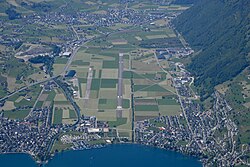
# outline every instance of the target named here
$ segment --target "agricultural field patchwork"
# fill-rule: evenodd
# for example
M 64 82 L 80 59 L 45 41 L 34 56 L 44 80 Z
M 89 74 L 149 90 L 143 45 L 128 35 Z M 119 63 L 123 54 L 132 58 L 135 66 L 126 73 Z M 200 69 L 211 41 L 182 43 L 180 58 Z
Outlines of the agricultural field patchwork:
M 7 99 L 5 104 L 1 107 L 0 108 L 3 112 L 5 117 L 7 117 L 11 119 L 24 119 L 29 113 L 31 108 L 34 106 L 35 102 L 39 95 L 42 89 L 41 87 L 37 85 L 16 94 Z
M 158 28 L 167 22 L 165 20 L 159 20 L 154 24 L 148 25 L 152 30 L 146 33 L 145 28 L 135 27 L 130 31 L 123 33 L 115 33 L 108 36 L 106 38 L 96 39 L 87 43 L 88 48 L 80 48 L 70 66 L 70 70 L 75 70 L 77 80 L 75 86 L 79 92 L 79 96 L 74 99 L 81 109 L 81 114 L 89 116 L 94 115 L 99 120 L 109 122 L 110 126 L 120 128 L 121 133 L 131 135 L 132 112 L 131 99 L 131 87 L 133 83 L 134 103 L 134 112 L 135 120 L 139 120 L 143 118 L 154 118 L 160 115 L 166 115 L 171 116 L 180 115 L 181 110 L 175 90 L 172 83 L 172 77 L 166 70 L 170 68 L 167 60 L 158 60 L 155 54 L 156 48 L 141 47 L 142 40 L 146 40 L 163 39 L 168 39 L 172 40 L 175 36 L 173 31 L 169 29 Z M 119 53 L 123 53 L 124 70 L 122 74 L 123 82 L 122 80 L 123 99 L 122 103 L 123 111 L 122 118 L 117 118 L 116 109 L 117 111 L 118 80 L 119 65 Z M 58 114 L 63 116 L 63 111 L 59 109 Z M 122 24 L 118 26 L 122 29 Z M 72 84 L 73 81 L 67 81 Z
M 8 73 L 0 76 L 1 82 L 0 98 L 4 96 L 34 82 L 41 82 L 53 76 L 57 76 L 68 84 L 74 100 L 81 110 L 81 115 L 92 116 L 96 116 L 98 120 L 109 122 L 110 127 L 116 127 L 122 136 L 127 136 L 131 137 L 133 115 L 137 121 L 143 118 L 153 118 L 162 115 L 167 115 L 171 116 L 180 114 L 180 107 L 172 81 L 171 75 L 167 71 L 171 68 L 167 60 L 158 60 L 156 54 L 158 50 L 168 47 L 180 47 L 181 43 L 176 34 L 169 26 L 169 18 L 165 17 L 149 22 L 138 24 L 133 24 L 128 16 L 122 17 L 122 20 L 108 26 L 99 26 L 95 23 L 87 20 L 82 16 L 78 23 L 71 26 L 62 23 L 50 24 L 44 24 L 40 20 L 34 25 L 24 26 L 22 33 L 16 35 L 27 42 L 21 43 L 16 50 L 18 54 L 13 55 L 16 58 L 7 63 L 8 69 Z M 40 87 L 22 92 L 16 94 L 7 99 L 5 104 L 0 109 L 3 110 L 6 117 L 23 119 L 29 114 L 30 110 L 44 108 L 52 108 L 52 125 L 67 124 L 72 124 L 76 122 L 77 116 L 75 109 L 66 97 L 65 91 L 57 85 L 50 90 L 46 90 Z M 122 5 L 113 0 L 101 1 L 84 1 L 73 0 L 71 8 L 76 9 L 79 13 L 84 12 L 102 17 L 116 11 L 111 11 L 110 9 L 118 8 Z M 47 66 L 40 62 L 32 63 L 28 60 L 35 54 L 40 54 L 43 52 L 53 53 L 55 46 L 62 46 L 68 41 L 72 41 L 77 39 L 84 39 L 89 40 L 81 46 L 77 44 L 70 46 L 70 48 L 64 48 L 54 57 L 52 65 L 49 70 L 46 71 Z M 151 12 L 158 8 L 162 13 L 187 9 L 182 6 L 172 6 L 156 5 L 152 3 L 140 1 L 142 2 L 132 2 L 127 6 L 128 10 L 140 13 L 142 11 Z M 122 115 L 120 119 L 117 115 L 119 80 L 119 53 L 123 53 L 122 92 Z M 16 11 L 24 15 L 27 13 L 35 13 L 41 9 L 37 8 L 30 8 L 20 5 L 20 1 L 9 1 L 10 5 L 15 6 Z M 54 6 L 63 7 L 64 2 L 51 0 L 50 1 L 30 0 L 24 0 L 28 3 L 50 3 L 52 8 L 48 12 L 57 12 L 58 9 L 52 10 Z M 80 48 L 73 57 L 72 62 L 69 56 L 63 56 L 64 51 L 72 50 L 75 46 Z M 8 26 L 0 32 L 7 34 L 14 30 L 13 27 Z M 76 71 L 75 77 L 63 77 L 69 71 Z M 0 51 L 6 50 L 5 46 L 0 45 Z M 4 11 L 0 11 L 2 19 L 4 16 Z M 73 11 L 68 10 L 65 14 L 69 14 Z M 66 71 L 67 65 L 69 62 L 69 67 Z M 105 23 L 105 18 L 101 20 Z M 133 94 L 134 99 L 131 99 Z

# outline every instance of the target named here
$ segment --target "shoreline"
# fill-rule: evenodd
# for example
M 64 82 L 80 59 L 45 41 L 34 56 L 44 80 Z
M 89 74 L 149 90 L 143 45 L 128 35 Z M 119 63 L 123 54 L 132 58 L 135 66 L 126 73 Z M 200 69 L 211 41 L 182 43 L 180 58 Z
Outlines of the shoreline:
M 59 154 L 71 151 L 80 151 L 96 149 L 101 149 L 108 146 L 121 145 L 135 145 L 142 146 L 146 147 L 159 149 L 161 150 L 175 152 L 181 154 L 185 156 L 189 156 L 190 157 L 195 158 L 203 165 L 204 165 L 203 160 L 205 158 L 201 158 L 201 157 L 188 154 L 187 154 L 184 152 L 182 152 L 177 149 L 170 149 L 158 147 L 150 145 L 140 144 L 141 143 L 125 142 L 127 143 L 123 143 L 105 144 L 100 145 L 102 146 L 96 147 L 85 149 L 74 150 L 72 149 L 66 149 L 56 153 L 50 154 L 49 153 L 49 158 L 44 161 L 38 160 L 37 156 L 31 154 L 27 152 L 8 152 L 0 153 L 0 155 L 2 155 L 7 154 L 5 155 L 12 154 L 25 154 L 29 156 L 35 162 L 38 167 L 44 166 L 44 165 L 48 164 L 49 161 L 53 159 L 54 156 L 56 156 L 56 154 Z M 97 146 L 99 145 L 94 145 Z

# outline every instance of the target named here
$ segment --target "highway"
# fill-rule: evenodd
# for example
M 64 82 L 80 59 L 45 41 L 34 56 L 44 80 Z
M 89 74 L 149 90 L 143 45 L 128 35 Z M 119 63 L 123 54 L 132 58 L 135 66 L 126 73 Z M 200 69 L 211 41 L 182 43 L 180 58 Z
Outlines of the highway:
M 70 65 L 72 62 L 76 54 L 80 48 L 79 46 L 78 48 L 76 48 L 73 52 L 71 56 L 67 62 L 62 72 L 58 75 L 56 75 L 52 77 L 48 78 L 44 80 L 32 83 L 17 90 L 4 97 L 0 99 L 0 101 L 7 99 L 12 96 L 28 88 L 36 85 L 41 84 L 54 79 L 60 76 L 64 76 L 68 70 L 68 69 L 70 66 Z
M 75 56 L 80 48 L 81 47 L 78 47 L 74 49 L 71 55 L 64 68 L 62 72 L 60 72 L 62 73 L 58 75 L 63 75 L 64 76 L 68 70 L 68 69 L 70 66 Z
M 26 86 L 23 87 L 15 91 L 4 97 L 0 99 L 0 101 L 4 100 L 20 92 L 28 88 L 38 84 L 44 83 L 48 81 L 52 80 L 60 76 L 58 75 L 56 76 L 54 76 L 42 81 L 35 82 Z

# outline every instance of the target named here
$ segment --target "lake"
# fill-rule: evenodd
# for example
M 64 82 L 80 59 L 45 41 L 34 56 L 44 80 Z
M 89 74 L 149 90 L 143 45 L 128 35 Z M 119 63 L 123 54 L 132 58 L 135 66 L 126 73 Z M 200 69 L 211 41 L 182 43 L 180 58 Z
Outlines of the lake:
M 106 147 L 97 149 L 86 150 L 78 151 L 69 151 L 57 154 L 49 162 L 45 167 L 70 167 L 74 166 L 81 167 L 95 167 L 99 166 L 106 167 L 126 167 L 130 166 L 145 167 L 159 166 L 170 167 L 200 167 L 203 165 L 196 158 L 189 156 L 183 155 L 179 153 L 146 146 L 130 144 L 120 144 L 118 145 L 110 145 Z M 1 167 L 18 167 L 16 166 L 24 167 L 37 167 L 36 163 L 33 160 L 29 155 L 25 154 L 4 154 L 0 155 L 0 159 Z

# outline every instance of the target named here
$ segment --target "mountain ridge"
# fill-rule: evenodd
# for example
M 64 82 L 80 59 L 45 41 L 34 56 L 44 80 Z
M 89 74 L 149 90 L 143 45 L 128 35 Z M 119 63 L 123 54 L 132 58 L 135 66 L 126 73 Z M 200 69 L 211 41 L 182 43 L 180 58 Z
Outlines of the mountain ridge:
M 199 89 L 202 99 L 207 98 L 214 90 L 215 86 L 231 79 L 236 76 L 247 67 L 249 66 L 248 53 L 250 52 L 249 35 L 248 36 L 250 24 L 249 22 L 250 18 L 249 12 L 250 6 L 250 1 L 238 0 L 202 0 L 193 6 L 175 19 L 173 23 L 176 28 L 184 37 L 196 51 L 201 50 L 201 52 L 196 56 L 192 58 L 192 62 L 188 65 L 188 69 L 195 74 L 197 78 L 195 84 Z

